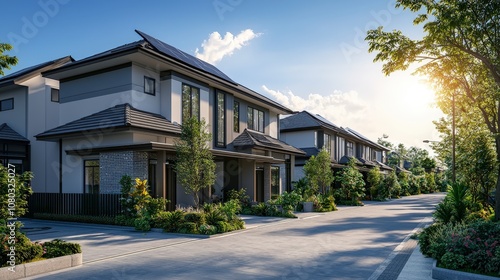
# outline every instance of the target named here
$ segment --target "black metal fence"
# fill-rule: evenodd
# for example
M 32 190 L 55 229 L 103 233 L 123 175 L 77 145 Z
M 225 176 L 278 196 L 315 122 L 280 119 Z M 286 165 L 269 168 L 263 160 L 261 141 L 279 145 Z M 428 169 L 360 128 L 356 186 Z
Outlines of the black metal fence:
M 33 193 L 29 198 L 29 211 L 28 216 L 31 216 L 36 213 L 54 214 L 73 215 L 106 216 L 113 217 L 119 214 L 122 210 L 120 202 L 120 194 L 94 194 L 72 193 Z

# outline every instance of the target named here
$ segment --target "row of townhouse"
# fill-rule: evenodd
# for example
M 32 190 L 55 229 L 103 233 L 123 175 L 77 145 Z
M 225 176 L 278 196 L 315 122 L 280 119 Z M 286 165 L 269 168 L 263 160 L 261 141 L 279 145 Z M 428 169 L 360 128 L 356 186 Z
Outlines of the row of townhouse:
M 282 140 L 304 151 L 306 155 L 298 155 L 295 160 L 294 173 L 294 180 L 298 180 L 304 176 L 303 167 L 308 159 L 312 156 L 316 156 L 321 149 L 326 149 L 330 153 L 332 170 L 337 171 L 346 166 L 350 159 L 354 159 L 356 163 L 356 167 L 360 170 L 366 179 L 367 172 L 371 169 L 377 166 L 384 175 L 393 170 L 392 168 L 385 164 L 387 155 L 389 149 L 372 141 L 355 130 L 348 128 L 339 127 L 323 117 L 303 110 L 302 112 L 280 119 L 280 136 Z
M 333 167 L 340 167 L 349 156 L 358 158 L 361 169 L 377 164 L 387 169 L 383 162 L 386 149 L 370 141 L 352 130 L 340 128 L 319 116 L 304 112 L 298 113 L 239 84 L 215 67 L 140 31 L 136 31 L 143 39 L 76 61 L 69 56 L 21 70 L 0 79 L 0 164 L 14 164 L 18 173 L 29 169 L 36 175 L 31 184 L 34 191 L 40 193 L 120 193 L 120 177 L 126 174 L 132 177 L 147 178 L 153 195 L 169 199 L 171 209 L 176 205 L 190 205 L 192 200 L 179 185 L 174 169 L 175 161 L 175 141 L 180 137 L 180 125 L 184 119 L 194 116 L 205 120 L 213 137 L 209 145 L 215 160 L 217 177 L 215 185 L 203 195 L 206 199 L 212 196 L 223 197 L 228 190 L 245 188 L 253 201 L 265 201 L 292 187 L 292 182 L 303 176 L 302 167 L 306 159 L 324 147 L 331 151 Z M 280 120 L 280 115 L 292 115 Z

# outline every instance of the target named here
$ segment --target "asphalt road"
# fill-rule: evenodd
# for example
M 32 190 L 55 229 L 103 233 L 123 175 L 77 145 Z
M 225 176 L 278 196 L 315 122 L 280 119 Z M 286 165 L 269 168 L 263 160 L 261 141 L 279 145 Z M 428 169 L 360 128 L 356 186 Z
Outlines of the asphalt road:
M 140 233 L 127 228 L 120 227 L 47 222 L 38 220 L 25 220 L 25 227 L 29 237 L 33 240 L 49 240 L 55 238 L 78 242 L 82 245 L 84 256 L 84 264 L 80 267 L 31 278 L 29 279 L 370 279 L 394 255 L 393 251 L 405 238 L 428 221 L 437 203 L 444 198 L 444 193 L 406 197 L 385 202 L 368 202 L 364 207 L 341 207 L 339 211 L 327 213 L 301 213 L 299 219 L 288 219 L 245 217 L 249 229 L 228 234 L 207 238 L 188 235 L 167 234 L 158 232 Z

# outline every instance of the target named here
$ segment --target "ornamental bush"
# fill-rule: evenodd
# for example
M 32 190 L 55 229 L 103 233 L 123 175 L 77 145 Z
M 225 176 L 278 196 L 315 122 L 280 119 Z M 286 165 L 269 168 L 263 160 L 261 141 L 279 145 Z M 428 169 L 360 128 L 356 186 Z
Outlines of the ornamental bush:
M 468 224 L 462 223 L 450 223 L 446 224 L 438 223 L 428 227 L 419 235 L 419 242 L 422 253 L 425 255 L 436 259 L 441 267 L 452 269 L 469 271 L 486 274 L 500 275 L 500 223 L 488 221 L 476 221 Z

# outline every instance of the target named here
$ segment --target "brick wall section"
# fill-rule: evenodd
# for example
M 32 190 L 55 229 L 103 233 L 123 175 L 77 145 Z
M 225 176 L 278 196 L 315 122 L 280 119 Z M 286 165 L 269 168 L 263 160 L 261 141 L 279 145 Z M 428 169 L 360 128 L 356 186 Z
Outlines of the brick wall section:
M 120 186 L 119 182 L 123 175 L 128 175 L 133 179 L 137 178 L 144 179 L 148 176 L 148 152 L 128 151 L 120 151 L 118 152 L 104 152 L 100 153 L 100 193 L 106 194 L 113 193 L 120 193 L 121 186 Z

